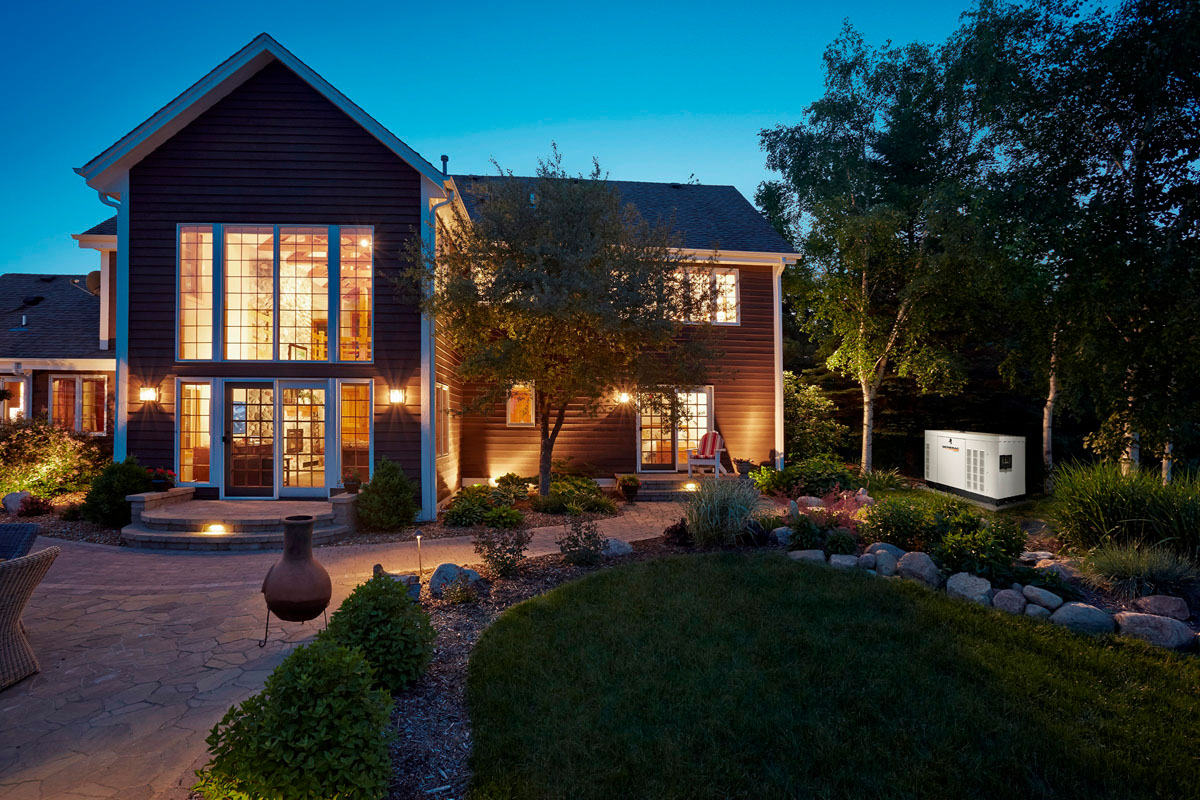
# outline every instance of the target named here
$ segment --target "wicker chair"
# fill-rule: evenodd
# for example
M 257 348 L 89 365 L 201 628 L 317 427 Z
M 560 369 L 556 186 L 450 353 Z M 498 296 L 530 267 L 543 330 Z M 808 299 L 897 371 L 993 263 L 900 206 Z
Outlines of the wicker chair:
M 43 578 L 60 551 L 59 547 L 51 547 L 30 555 L 0 563 L 0 690 L 5 688 L 39 671 L 39 665 L 20 625 L 21 615 L 34 590 Z
M 39 532 L 39 527 L 35 524 L 0 524 L 0 559 L 7 560 L 19 558 L 28 554 Z

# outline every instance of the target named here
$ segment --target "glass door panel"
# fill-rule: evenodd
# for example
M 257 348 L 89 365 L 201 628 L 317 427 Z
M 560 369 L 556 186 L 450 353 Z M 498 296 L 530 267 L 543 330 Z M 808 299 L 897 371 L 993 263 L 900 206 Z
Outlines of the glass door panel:
M 640 465 L 641 471 L 671 471 L 675 469 L 675 460 L 673 431 L 670 421 L 670 413 L 664 401 L 660 403 L 652 403 L 641 409 L 639 416 Z
M 686 465 L 689 451 L 696 448 L 704 434 L 712 430 L 711 390 L 706 388 L 678 393 L 679 418 L 676 425 L 671 424 L 671 415 L 665 399 L 650 403 L 639 411 L 640 471 L 674 471 Z
M 281 494 L 320 494 L 326 491 L 326 400 L 327 392 L 324 388 L 283 385 L 281 387 L 282 461 Z
M 275 407 L 273 386 L 269 383 L 226 384 L 226 436 L 226 481 L 225 494 L 229 496 L 274 496 L 275 450 Z
M 709 394 L 707 390 L 700 390 L 679 393 L 680 412 L 676 440 L 677 464 L 686 466 L 689 451 L 698 447 L 701 438 L 710 430 L 709 405 Z

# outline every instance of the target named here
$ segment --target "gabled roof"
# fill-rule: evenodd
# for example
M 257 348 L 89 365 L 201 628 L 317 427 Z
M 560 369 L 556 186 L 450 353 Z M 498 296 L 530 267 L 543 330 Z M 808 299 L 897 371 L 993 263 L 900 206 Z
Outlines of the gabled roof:
M 397 155 L 437 186 L 443 186 L 446 179 L 440 170 L 421 156 L 266 33 L 264 32 L 106 150 L 75 171 L 86 179 L 89 186 L 101 191 L 117 192 L 118 180 L 127 170 L 205 111 L 271 62 L 278 61 L 291 70 Z
M 117 236 L 117 217 L 114 216 L 77 235 L 80 236 Z
M 100 297 L 86 290 L 86 275 L 38 274 L 9 273 L 0 276 L 0 359 L 10 360 L 33 359 L 52 359 L 113 358 L 113 350 L 99 350 Z M 24 314 L 27 324 L 22 328 L 21 319 Z
M 609 184 L 649 222 L 673 218 L 675 228 L 682 238 L 682 247 L 692 249 L 792 254 L 796 251 L 772 226 L 762 214 L 733 186 L 608 180 Z M 480 204 L 489 187 L 510 180 L 534 182 L 535 178 L 526 177 L 455 175 L 454 181 L 470 217 L 477 218 Z

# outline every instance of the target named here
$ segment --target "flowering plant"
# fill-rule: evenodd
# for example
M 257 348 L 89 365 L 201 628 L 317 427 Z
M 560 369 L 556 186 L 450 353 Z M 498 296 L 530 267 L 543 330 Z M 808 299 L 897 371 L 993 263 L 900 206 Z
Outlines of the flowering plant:
M 157 468 L 147 470 L 152 481 L 163 481 L 167 484 L 167 488 L 171 488 L 175 485 L 177 477 L 173 471 L 167 469 Z

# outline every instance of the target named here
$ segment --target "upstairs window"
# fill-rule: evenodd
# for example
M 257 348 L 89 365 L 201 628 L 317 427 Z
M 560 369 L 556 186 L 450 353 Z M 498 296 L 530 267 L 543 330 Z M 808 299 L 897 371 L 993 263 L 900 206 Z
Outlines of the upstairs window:
M 230 227 L 224 230 L 224 320 L 225 358 L 229 360 L 272 360 L 274 356 L 275 245 L 274 227 Z
M 740 288 L 739 271 L 735 268 L 697 268 L 688 271 L 687 276 L 695 297 L 702 301 L 701 306 L 706 312 L 685 321 L 697 323 L 706 322 L 721 325 L 740 325 Z
M 179 232 L 179 279 L 180 283 L 179 306 L 179 357 L 186 360 L 197 359 L 207 360 L 212 358 L 213 330 L 212 326 L 213 306 L 213 226 L 182 226 Z
M 373 234 L 370 228 L 342 228 L 340 236 L 341 262 L 340 287 L 340 359 L 344 361 L 370 361 L 372 357 L 372 314 Z
M 280 288 L 280 360 L 328 361 L 329 325 L 329 240 L 327 228 L 280 228 L 279 276 Z
M 534 402 L 535 402 L 533 385 L 528 384 L 516 384 L 509 390 L 506 407 L 506 424 L 511 427 L 529 427 L 535 424 Z

